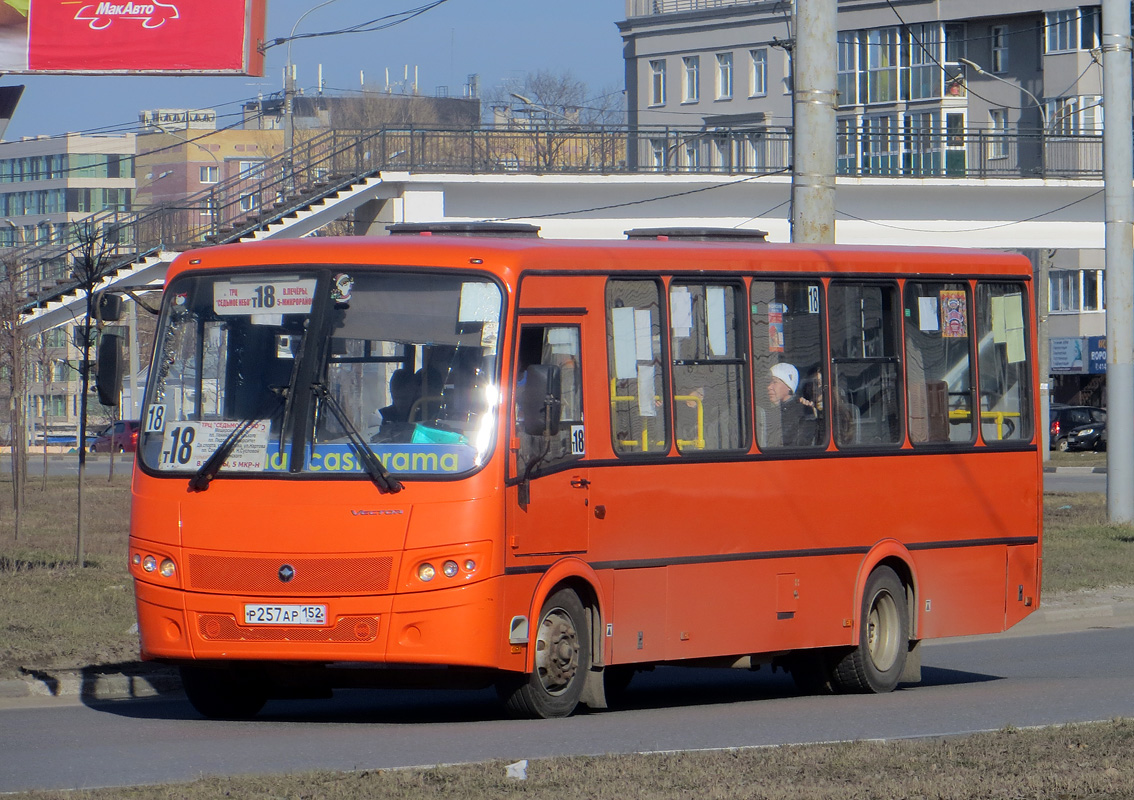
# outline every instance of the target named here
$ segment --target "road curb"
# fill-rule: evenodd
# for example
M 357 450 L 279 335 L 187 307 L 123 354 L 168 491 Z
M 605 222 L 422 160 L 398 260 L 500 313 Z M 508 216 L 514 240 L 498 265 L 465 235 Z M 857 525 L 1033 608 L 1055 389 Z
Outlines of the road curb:
M 22 678 L 0 680 L 0 699 L 47 697 L 73 697 L 88 701 L 105 701 L 149 698 L 182 691 L 177 668 L 140 662 L 132 662 L 127 664 L 33 668 L 21 667 Z
M 78 667 L 66 666 L 37 668 L 23 667 L 21 678 L 0 680 L 0 700 L 43 697 L 76 698 L 86 702 L 142 699 L 180 693 L 182 689 L 178 671 L 175 667 L 145 662 L 129 662 L 120 664 Z M 1061 598 L 1052 600 L 1052 606 L 1039 608 L 1020 625 L 1030 628 L 1051 624 L 1107 619 L 1117 620 L 1121 625 L 1134 625 L 1134 603 L 1118 602 L 1083 605 L 1063 605 Z
M 1069 475 L 1107 474 L 1107 467 L 1103 466 L 1097 466 L 1093 467 L 1087 466 L 1077 467 L 1079 466 L 1063 466 L 1059 467 L 1051 466 L 1043 466 L 1043 473 L 1053 473 Z

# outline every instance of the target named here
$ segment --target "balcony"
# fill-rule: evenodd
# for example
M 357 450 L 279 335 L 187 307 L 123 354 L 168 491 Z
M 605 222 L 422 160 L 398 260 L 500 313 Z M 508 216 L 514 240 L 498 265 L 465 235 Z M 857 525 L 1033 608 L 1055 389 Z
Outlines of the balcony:
M 626 0 L 626 12 L 627 18 L 664 14 L 688 12 L 735 6 L 756 4 L 759 0 Z

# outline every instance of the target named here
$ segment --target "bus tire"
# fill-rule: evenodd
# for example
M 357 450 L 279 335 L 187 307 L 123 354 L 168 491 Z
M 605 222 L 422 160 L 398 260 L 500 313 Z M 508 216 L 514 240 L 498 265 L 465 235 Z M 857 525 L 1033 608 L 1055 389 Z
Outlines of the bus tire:
M 504 679 L 497 688 L 510 714 L 525 718 L 556 718 L 569 716 L 576 708 L 583 690 L 590 662 L 590 634 L 587 628 L 587 618 L 583 605 L 576 593 L 569 589 L 560 589 L 548 598 L 542 608 L 531 645 L 534 649 L 534 665 L 531 673 L 518 679 Z
M 834 670 L 835 687 L 843 693 L 883 693 L 892 691 L 899 684 L 909 644 L 909 623 L 905 588 L 892 568 L 880 565 L 868 577 L 863 595 L 858 645 L 840 660 Z
M 183 664 L 180 669 L 182 687 L 190 703 L 197 712 L 209 719 L 236 720 L 253 718 L 262 708 L 268 700 L 264 677 L 255 671 L 229 668 L 210 668 Z

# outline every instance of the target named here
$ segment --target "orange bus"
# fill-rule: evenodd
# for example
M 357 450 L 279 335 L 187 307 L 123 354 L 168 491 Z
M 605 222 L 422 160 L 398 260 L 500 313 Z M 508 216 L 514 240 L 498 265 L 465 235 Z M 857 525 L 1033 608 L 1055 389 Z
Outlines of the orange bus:
M 1032 266 L 1019 255 L 968 250 L 782 245 L 698 232 L 637 231 L 626 241 L 551 241 L 529 225 L 401 230 L 382 238 L 322 238 L 207 248 L 184 254 L 171 266 L 164 293 L 133 476 L 130 551 L 143 658 L 178 665 L 189 701 L 205 717 L 253 717 L 271 697 L 325 696 L 338 687 L 429 684 L 496 687 L 512 714 L 537 717 L 567 716 L 581 703 L 600 709 L 640 670 L 658 664 L 785 668 L 803 691 L 885 692 L 920 679 L 920 643 L 925 639 L 1003 631 L 1040 603 L 1042 428 L 1037 425 Z

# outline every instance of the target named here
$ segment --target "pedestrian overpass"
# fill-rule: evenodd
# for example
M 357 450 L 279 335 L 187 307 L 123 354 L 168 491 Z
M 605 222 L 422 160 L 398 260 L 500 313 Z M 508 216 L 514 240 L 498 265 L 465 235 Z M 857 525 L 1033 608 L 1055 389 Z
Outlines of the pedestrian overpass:
M 646 134 L 608 131 L 559 132 L 558 148 L 543 131 L 472 131 L 385 130 L 368 132 L 327 131 L 297 144 L 293 150 L 177 203 L 130 212 L 103 212 L 82 223 L 110 246 L 95 291 L 133 294 L 162 288 L 170 262 L 180 253 L 200 246 L 328 234 L 379 235 L 395 222 L 517 221 L 540 225 L 544 238 L 618 238 L 634 227 L 685 226 L 753 228 L 768 231 L 770 241 L 790 241 L 791 181 L 787 147 L 781 157 L 756 164 L 714 163 L 705 169 L 669 164 L 637 165 L 633 141 Z M 975 170 L 965 175 L 908 174 L 840 176 L 836 183 L 836 239 L 841 244 L 931 245 L 1024 250 L 1103 250 L 1103 186 L 1100 171 L 1092 168 L 1044 172 Z M 18 249 L 21 281 L 28 290 L 22 325 L 32 334 L 83 318 L 86 296 L 71 273 L 84 242 Z

